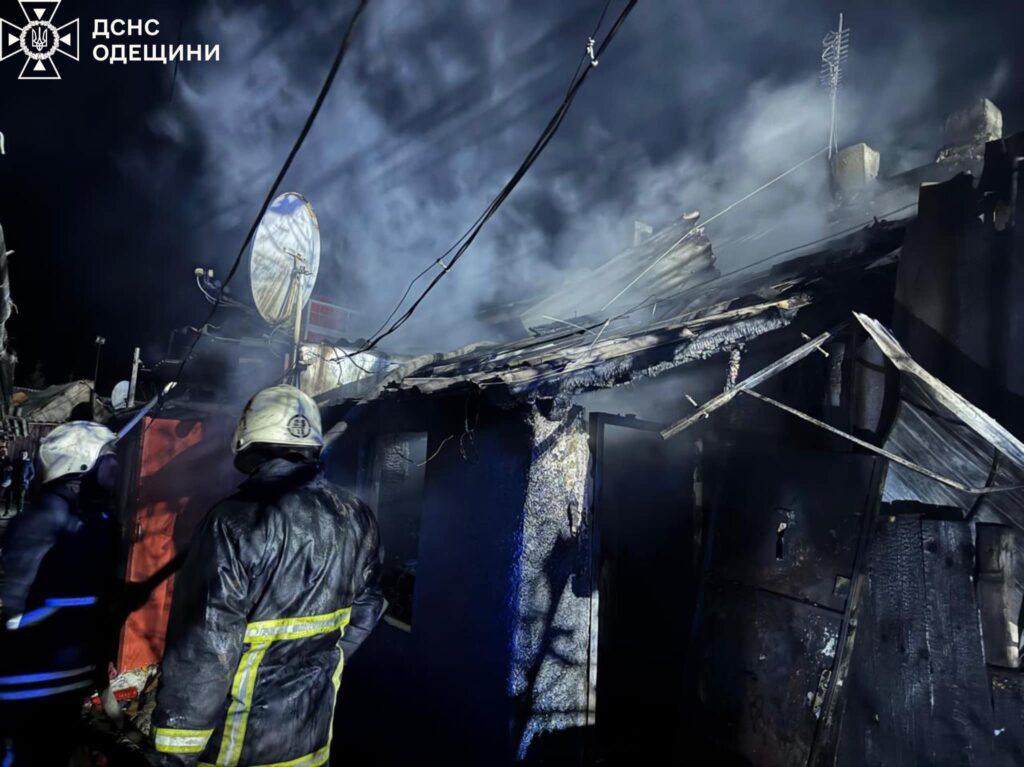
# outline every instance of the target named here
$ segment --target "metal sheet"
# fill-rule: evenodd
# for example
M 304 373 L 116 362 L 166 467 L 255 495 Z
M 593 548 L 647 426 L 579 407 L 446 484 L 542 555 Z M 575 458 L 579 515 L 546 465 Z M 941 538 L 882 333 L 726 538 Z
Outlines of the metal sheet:
M 923 368 L 906 352 L 889 330 L 876 320 L 854 311 L 855 316 L 883 352 L 902 374 L 910 377 L 923 388 L 940 404 L 984 440 L 997 448 L 1018 466 L 1024 467 L 1024 445 L 997 421 L 979 408 L 973 405 L 956 392 Z

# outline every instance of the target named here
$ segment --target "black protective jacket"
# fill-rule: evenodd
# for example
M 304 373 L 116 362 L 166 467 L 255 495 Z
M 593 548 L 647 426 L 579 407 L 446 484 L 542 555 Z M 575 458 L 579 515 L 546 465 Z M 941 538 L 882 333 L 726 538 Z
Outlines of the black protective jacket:
M 363 641 L 379 619 L 384 603 L 378 583 L 380 555 L 376 522 L 369 508 L 353 496 L 323 479 L 319 466 L 274 459 L 262 465 L 233 495 L 213 508 L 197 531 L 181 571 L 176 576 L 161 679 L 153 721 L 153 763 L 161 765 L 279 765 L 315 767 L 328 763 L 334 706 L 344 661 Z
M 109 496 L 93 488 L 88 478 L 76 477 L 48 484 L 29 508 L 10 522 L 3 543 L 3 578 L 0 587 L 4 622 L 21 615 L 18 629 L 0 631 L 0 703 L 43 700 L 57 695 L 81 696 L 104 685 L 113 636 L 109 618 L 111 602 L 116 595 L 117 528 L 109 514 Z

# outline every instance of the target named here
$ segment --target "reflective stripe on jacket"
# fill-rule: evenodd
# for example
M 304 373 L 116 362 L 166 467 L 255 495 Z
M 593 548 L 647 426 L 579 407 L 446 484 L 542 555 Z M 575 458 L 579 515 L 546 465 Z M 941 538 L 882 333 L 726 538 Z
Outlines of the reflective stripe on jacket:
M 384 603 L 378 584 L 379 549 L 376 523 L 370 510 L 352 495 L 322 479 L 317 466 L 276 459 L 265 464 L 230 498 L 215 507 L 195 534 L 188 556 L 176 580 L 152 735 L 155 765 L 317 767 L 328 763 L 335 701 L 344 662 L 375 625 Z
M 115 635 L 108 614 L 115 587 L 117 528 L 107 514 L 106 499 L 93 485 L 78 477 L 51 482 L 26 510 L 8 524 L 2 547 L 3 577 L 0 582 L 4 630 L 0 630 L 0 704 L 34 701 L 63 695 L 80 698 L 105 684 Z M 6 712 L 0 710 L 0 732 L 4 723 Z

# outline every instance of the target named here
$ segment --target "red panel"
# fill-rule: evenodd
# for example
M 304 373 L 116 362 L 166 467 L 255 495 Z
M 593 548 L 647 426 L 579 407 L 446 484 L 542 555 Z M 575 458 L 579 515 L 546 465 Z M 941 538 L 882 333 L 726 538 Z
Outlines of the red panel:
M 169 562 L 179 550 L 185 549 L 195 527 L 214 503 L 232 492 L 241 477 L 233 467 L 230 443 L 235 421 L 224 417 L 212 417 L 201 420 L 144 419 L 132 541 L 128 559 L 127 578 L 133 582 L 144 581 Z M 172 577 L 156 587 L 143 607 L 130 615 L 123 630 L 118 663 L 119 671 L 135 669 L 158 662 L 162 656 L 173 585 Z
M 318 299 L 312 298 L 309 304 L 306 340 L 313 342 L 326 341 L 337 337 L 345 331 L 350 312 L 344 308 Z

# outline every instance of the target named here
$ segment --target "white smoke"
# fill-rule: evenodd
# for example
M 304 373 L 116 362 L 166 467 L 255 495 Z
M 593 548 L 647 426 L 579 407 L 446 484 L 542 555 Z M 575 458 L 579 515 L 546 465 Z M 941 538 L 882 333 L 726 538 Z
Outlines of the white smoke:
M 705 219 L 825 146 L 826 95 L 817 82 L 819 39 L 835 20 L 790 3 L 774 15 L 759 7 L 708 7 L 697 3 L 639 4 L 581 93 L 557 138 L 475 244 L 388 347 L 398 350 L 446 350 L 490 333 L 473 318 L 483 304 L 542 294 L 628 246 L 635 217 L 663 227 L 687 210 L 700 209 Z M 282 191 L 299 191 L 311 200 L 321 219 L 324 264 L 317 292 L 359 312 L 358 334 L 371 332 L 389 312 L 410 278 L 443 252 L 472 222 L 515 168 L 560 100 L 602 3 L 576 2 L 536 4 L 475 0 L 459 4 L 373 0 L 356 33 L 352 51 Z M 224 62 L 181 72 L 174 104 L 151 119 L 152 128 L 174 142 L 199 142 L 203 172 L 190 206 L 208 230 L 211 260 L 232 255 L 308 112 L 354 4 L 336 7 L 292 1 L 287 11 L 220 1 L 209 5 L 196 22 L 209 40 L 221 43 Z M 893 24 L 907 24 L 908 35 L 859 41 L 856 13 L 847 17 L 854 30 L 849 77 L 841 96 L 840 135 L 844 144 L 864 139 L 883 152 L 883 167 L 892 172 L 929 160 L 941 142 L 941 113 L 961 104 L 946 101 L 939 82 L 943 48 L 953 34 L 920 12 L 891 10 Z M 822 235 L 828 192 L 823 158 L 790 175 L 708 227 L 723 270 Z M 1013 85 L 996 60 L 976 84 L 965 80 L 959 90 Z

